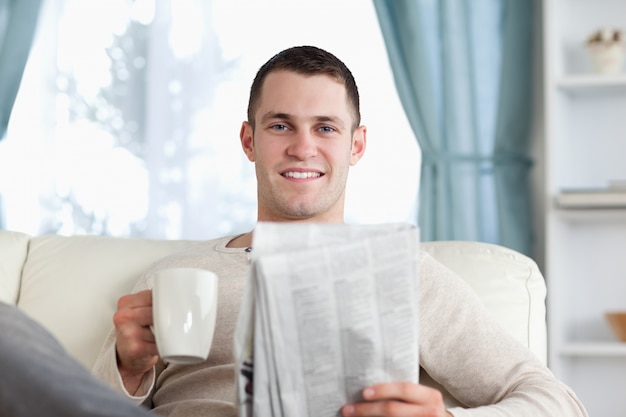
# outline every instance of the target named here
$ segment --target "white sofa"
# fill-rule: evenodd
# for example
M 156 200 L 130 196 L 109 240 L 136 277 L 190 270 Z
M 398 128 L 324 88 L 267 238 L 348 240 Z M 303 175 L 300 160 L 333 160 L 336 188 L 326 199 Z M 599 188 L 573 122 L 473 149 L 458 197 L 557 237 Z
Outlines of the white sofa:
M 21 233 L 0 230 L 0 300 L 16 305 L 51 331 L 73 356 L 90 369 L 106 335 L 112 326 L 112 317 L 119 297 L 129 292 L 141 274 L 153 261 L 191 245 L 193 241 L 174 241 L 90 236 L 75 236 L 67 237 L 52 235 L 34 237 Z M 521 342 L 530 348 L 545 364 L 546 358 L 545 283 L 542 275 L 533 260 L 512 250 L 500 246 L 474 242 L 447 241 L 423 243 L 422 248 L 467 280 L 476 291 L 497 320 Z

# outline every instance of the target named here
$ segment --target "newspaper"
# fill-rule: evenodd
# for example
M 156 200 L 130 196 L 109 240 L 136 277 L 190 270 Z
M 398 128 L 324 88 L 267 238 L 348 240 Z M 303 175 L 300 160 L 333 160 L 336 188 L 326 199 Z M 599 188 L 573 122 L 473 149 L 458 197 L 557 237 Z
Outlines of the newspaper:
M 417 227 L 406 224 L 374 225 L 359 226 L 332 224 L 259 223 L 255 229 L 250 272 L 235 335 L 235 352 L 237 364 L 237 392 L 239 417 L 270 417 L 287 416 L 312 417 L 339 416 L 342 405 L 360 400 L 362 388 L 373 384 L 396 381 L 418 381 L 418 286 L 419 236 Z

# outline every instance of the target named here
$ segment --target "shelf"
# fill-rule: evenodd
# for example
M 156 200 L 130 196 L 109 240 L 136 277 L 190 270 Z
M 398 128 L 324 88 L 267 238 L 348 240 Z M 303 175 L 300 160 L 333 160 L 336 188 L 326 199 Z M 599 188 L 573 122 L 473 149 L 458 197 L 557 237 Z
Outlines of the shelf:
M 559 355 L 570 357 L 621 357 L 626 358 L 626 343 L 618 342 L 587 342 L 583 343 L 570 343 L 562 346 L 559 350 Z
M 626 30 L 626 0 L 543 0 L 543 97 L 543 135 L 537 138 L 544 141 L 538 161 L 542 163 L 543 216 L 545 237 L 543 249 L 548 295 L 547 301 L 549 364 L 554 373 L 574 390 L 591 416 L 626 417 L 626 344 L 615 337 L 604 317 L 606 311 L 626 308 L 626 196 L 621 200 L 608 196 L 583 195 L 596 189 L 602 192 L 609 191 L 612 181 L 626 179 L 626 65 L 618 74 L 600 74 L 592 71 L 592 63 L 585 43 L 591 33 L 605 27 Z
M 604 209 L 571 209 L 555 208 L 554 212 L 559 218 L 573 222 L 603 222 L 626 221 L 626 208 Z
M 617 94 L 621 94 L 626 92 L 626 74 L 606 75 L 586 74 L 580 75 L 572 75 L 560 77 L 556 81 L 556 86 L 562 91 L 572 94 L 580 95 L 599 94 L 597 93 L 605 94 L 608 92 L 613 92 Z

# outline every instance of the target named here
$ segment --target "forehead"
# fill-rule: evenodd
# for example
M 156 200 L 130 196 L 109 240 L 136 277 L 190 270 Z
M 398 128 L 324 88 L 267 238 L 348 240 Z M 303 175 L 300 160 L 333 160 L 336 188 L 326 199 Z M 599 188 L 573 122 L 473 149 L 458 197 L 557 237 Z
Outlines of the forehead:
M 259 104 L 254 119 L 267 112 L 273 112 L 291 114 L 299 116 L 331 116 L 343 118 L 350 118 L 351 116 L 346 89 L 344 85 L 328 75 L 304 75 L 289 71 L 279 70 L 268 74 L 262 86 Z

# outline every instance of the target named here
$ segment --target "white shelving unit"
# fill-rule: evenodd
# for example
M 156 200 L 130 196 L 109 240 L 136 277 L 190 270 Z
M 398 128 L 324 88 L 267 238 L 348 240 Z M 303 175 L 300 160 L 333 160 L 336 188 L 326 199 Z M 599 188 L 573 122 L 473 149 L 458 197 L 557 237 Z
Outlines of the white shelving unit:
M 614 27 L 626 32 L 626 0 L 543 0 L 544 85 L 546 228 L 545 273 L 548 289 L 549 365 L 555 374 L 573 388 L 585 405 L 592 417 L 626 417 L 626 343 L 617 341 L 603 315 L 610 310 L 626 310 L 626 209 L 580 210 L 558 209 L 552 201 L 560 189 L 606 187 L 610 180 L 626 179 L 626 72 L 616 75 L 599 75 L 592 73 L 585 45 L 588 35 L 602 27 Z

